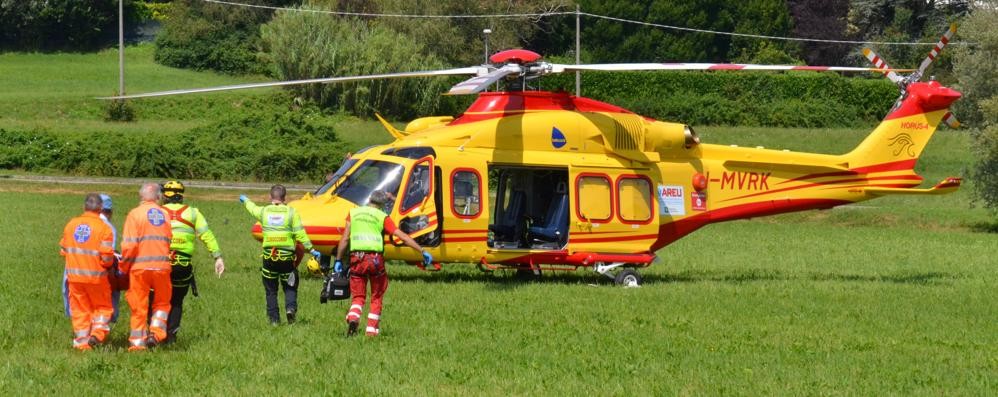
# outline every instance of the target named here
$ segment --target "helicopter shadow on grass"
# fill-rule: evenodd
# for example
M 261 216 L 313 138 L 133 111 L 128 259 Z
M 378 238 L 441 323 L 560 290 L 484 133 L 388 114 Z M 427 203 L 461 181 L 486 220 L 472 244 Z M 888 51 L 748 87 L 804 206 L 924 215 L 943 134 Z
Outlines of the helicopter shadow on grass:
M 937 285 L 946 284 L 963 277 L 955 274 L 939 272 L 924 272 L 864 275 L 856 274 L 828 272 L 813 272 L 801 274 L 795 274 L 769 269 L 745 269 L 733 271 L 728 270 L 720 271 L 687 272 L 675 274 L 642 274 L 643 285 L 713 282 L 739 285 L 744 284 L 769 281 L 858 282 L 921 285 Z M 458 272 L 410 273 L 393 275 L 391 279 L 404 282 L 447 283 L 484 283 L 490 288 L 500 290 L 509 290 L 532 284 L 590 285 L 601 286 L 614 286 L 614 281 L 606 276 L 582 270 L 575 272 L 545 272 L 541 275 L 524 277 L 508 270 L 484 273 Z
M 867 275 L 827 272 L 812 272 L 801 274 L 793 274 L 771 269 L 744 269 L 736 271 L 709 271 L 693 273 L 688 272 L 676 274 L 651 274 L 644 277 L 645 283 L 681 283 L 714 282 L 737 284 L 772 281 L 792 281 L 797 280 L 822 282 L 826 281 L 859 282 L 924 285 L 933 285 L 944 284 L 962 277 L 954 274 L 939 272 L 927 272 L 884 274 Z
M 974 232 L 981 233 L 988 233 L 993 234 L 998 233 L 998 220 L 994 221 L 987 222 L 977 222 L 969 225 L 970 230 Z

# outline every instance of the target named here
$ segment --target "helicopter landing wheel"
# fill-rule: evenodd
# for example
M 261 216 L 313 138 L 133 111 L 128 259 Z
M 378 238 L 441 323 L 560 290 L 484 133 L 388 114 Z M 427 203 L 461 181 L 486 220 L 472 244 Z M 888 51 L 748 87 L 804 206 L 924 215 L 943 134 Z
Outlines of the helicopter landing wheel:
M 625 287 L 640 287 L 642 282 L 642 278 L 636 270 L 632 269 L 624 269 L 615 276 L 614 280 L 616 284 Z

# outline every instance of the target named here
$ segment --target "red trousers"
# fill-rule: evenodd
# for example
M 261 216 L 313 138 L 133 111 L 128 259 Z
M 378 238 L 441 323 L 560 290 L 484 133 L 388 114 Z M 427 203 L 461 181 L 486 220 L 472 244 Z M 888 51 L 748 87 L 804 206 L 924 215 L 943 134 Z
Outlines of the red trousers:
M 131 312 L 130 324 L 131 330 L 129 338 L 130 346 L 129 350 L 142 350 L 146 348 L 145 340 L 151 332 L 157 342 L 161 342 L 167 338 L 167 321 L 171 306 L 172 288 L 170 276 L 170 269 L 162 270 L 131 270 L 130 275 L 130 286 L 126 296 Z M 148 317 L 150 288 L 155 291 L 151 307 L 153 311 L 152 318 Z
M 88 340 L 92 336 L 100 343 L 104 342 L 110 330 L 109 323 L 113 310 L 111 299 L 111 288 L 107 281 L 103 279 L 99 283 L 92 284 L 68 282 L 68 293 L 70 310 L 74 334 L 73 347 L 82 350 L 90 350 Z
M 388 285 L 388 279 L 384 264 L 384 258 L 380 253 L 360 252 L 352 252 L 350 256 L 350 287 L 352 299 L 352 303 L 346 316 L 346 322 L 360 321 L 367 294 L 367 285 L 370 281 L 371 291 L 371 299 L 366 330 L 367 336 L 374 336 L 380 333 L 379 326 L 383 304 L 383 297 Z

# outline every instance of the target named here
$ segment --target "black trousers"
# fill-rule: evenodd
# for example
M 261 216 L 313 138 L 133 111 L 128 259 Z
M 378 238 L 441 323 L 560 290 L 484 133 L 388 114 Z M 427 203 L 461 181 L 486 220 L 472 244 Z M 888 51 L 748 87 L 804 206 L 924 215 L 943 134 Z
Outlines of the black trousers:
M 190 258 L 177 253 L 171 271 L 172 294 L 171 299 L 171 308 L 167 322 L 167 332 L 169 338 L 174 339 L 180 330 L 183 311 L 183 303 L 190 289 L 190 285 L 193 281 L 193 268 L 190 262 Z
M 285 297 L 285 310 L 288 312 L 297 312 L 297 304 L 298 273 L 294 266 L 294 258 L 286 260 L 263 259 L 262 280 L 266 292 L 267 315 L 269 321 L 275 324 L 280 322 L 280 313 L 278 307 L 278 285 L 283 289 Z

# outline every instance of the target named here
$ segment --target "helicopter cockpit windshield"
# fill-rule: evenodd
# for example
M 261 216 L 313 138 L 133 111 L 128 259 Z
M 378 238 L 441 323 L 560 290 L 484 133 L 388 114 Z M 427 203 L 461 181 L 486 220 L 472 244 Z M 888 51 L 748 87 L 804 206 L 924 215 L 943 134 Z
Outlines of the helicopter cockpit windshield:
M 372 192 L 376 190 L 383 190 L 389 193 L 393 198 L 386 206 L 386 213 L 394 206 L 394 199 L 398 192 L 405 169 L 403 165 L 379 160 L 366 160 L 359 166 L 333 191 L 333 195 L 343 198 L 359 206 L 366 205 Z

